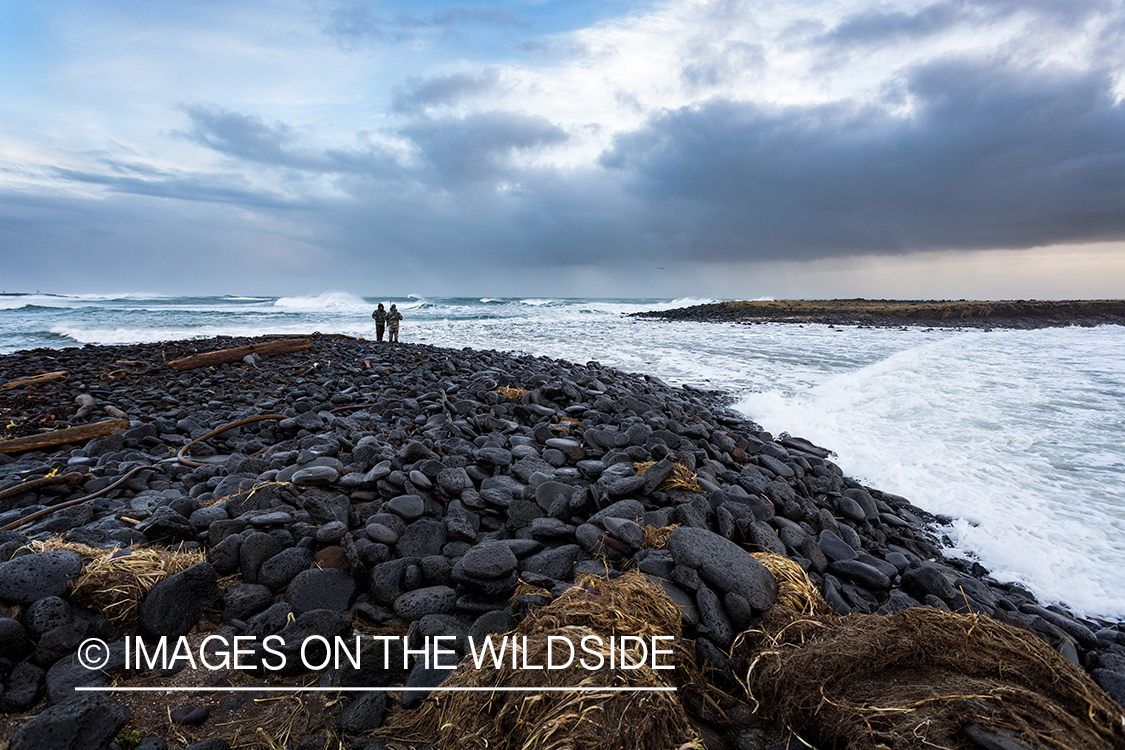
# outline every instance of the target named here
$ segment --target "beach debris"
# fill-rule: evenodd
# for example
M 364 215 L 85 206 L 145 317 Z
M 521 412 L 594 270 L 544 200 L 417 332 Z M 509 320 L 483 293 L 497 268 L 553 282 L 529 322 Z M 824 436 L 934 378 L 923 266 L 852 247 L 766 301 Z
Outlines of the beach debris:
M 71 443 L 81 442 L 107 435 L 116 430 L 126 429 L 131 425 L 127 419 L 111 419 L 92 424 L 76 426 L 54 431 L 0 441 L 0 454 L 9 454 L 41 449 Z
M 390 727 L 375 732 L 396 749 L 439 740 L 442 746 L 478 749 L 560 750 L 581 747 L 587 750 L 631 750 L 635 748 L 704 748 L 677 695 L 677 688 L 701 688 L 705 684 L 690 652 L 682 646 L 679 608 L 660 587 L 635 570 L 615 578 L 584 576 L 550 604 L 533 611 L 506 637 L 521 644 L 523 663 L 544 665 L 561 643 L 584 643 L 587 659 L 601 658 L 602 668 L 524 669 L 506 662 L 494 669 L 459 669 L 442 684 L 447 687 L 574 688 L 573 692 L 448 692 L 414 710 L 399 712 Z M 624 636 L 644 642 L 654 636 L 672 636 L 670 670 L 608 668 L 612 640 Z M 666 688 L 662 691 L 625 691 L 621 688 Z
M 915 607 L 887 616 L 860 614 L 838 615 L 819 607 L 815 613 L 778 602 L 755 629 L 742 633 L 732 650 L 732 658 L 749 699 L 761 717 L 784 725 L 811 746 L 868 749 L 931 747 L 970 750 L 980 747 L 1125 748 L 1125 712 L 1087 675 L 1037 636 L 980 614 L 963 615 L 930 607 Z M 1007 737 L 1009 744 L 978 744 L 977 737 Z
M 267 356 L 304 350 L 314 346 L 307 338 L 292 338 L 257 343 L 249 345 L 194 354 L 167 362 L 167 366 L 174 371 L 182 371 L 228 363 L 238 362 L 249 355 Z
M 65 378 L 68 374 L 66 370 L 60 370 L 41 374 L 9 381 L 0 385 L 0 391 L 2 391 L 45 383 Z
M 55 551 L 72 551 L 85 559 L 81 572 L 71 584 L 70 599 L 99 612 L 109 621 L 121 627 L 128 627 L 136 623 L 141 604 L 148 593 L 159 582 L 206 559 L 202 551 L 181 551 L 152 546 L 102 549 L 56 537 L 50 537 L 46 540 L 30 542 L 27 546 L 32 552 Z

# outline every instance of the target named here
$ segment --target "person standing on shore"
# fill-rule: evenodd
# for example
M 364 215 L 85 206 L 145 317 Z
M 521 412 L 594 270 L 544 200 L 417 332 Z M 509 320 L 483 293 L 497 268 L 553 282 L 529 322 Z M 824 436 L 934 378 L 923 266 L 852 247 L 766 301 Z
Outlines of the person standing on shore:
M 383 342 L 384 331 L 388 315 L 382 303 L 379 303 L 377 309 L 372 314 L 372 318 L 375 319 L 377 339 L 379 343 Z
M 398 311 L 395 304 L 391 304 L 390 309 L 387 315 L 388 329 L 388 339 L 389 343 L 398 343 L 399 326 L 400 322 L 403 318 L 402 314 Z

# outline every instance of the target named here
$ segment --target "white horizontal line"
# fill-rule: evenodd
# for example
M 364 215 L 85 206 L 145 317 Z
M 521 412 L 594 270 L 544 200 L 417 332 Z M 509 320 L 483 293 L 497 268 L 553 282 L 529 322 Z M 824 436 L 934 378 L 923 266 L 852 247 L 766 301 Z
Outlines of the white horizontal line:
M 397 692 L 675 692 L 677 687 L 412 687 L 253 687 L 249 686 L 227 687 L 106 687 L 80 686 L 73 688 L 77 691 L 102 692 L 306 692 L 367 692 L 374 691 Z

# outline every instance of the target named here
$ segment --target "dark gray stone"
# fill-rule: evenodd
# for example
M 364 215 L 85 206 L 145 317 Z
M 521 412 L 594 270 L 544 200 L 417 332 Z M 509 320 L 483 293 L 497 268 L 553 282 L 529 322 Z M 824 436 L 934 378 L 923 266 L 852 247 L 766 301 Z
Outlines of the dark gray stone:
M 540 574 L 559 581 L 570 581 L 574 564 L 582 553 L 581 548 L 574 543 L 556 548 L 551 548 L 530 556 L 521 561 L 520 570 L 528 572 Z
M 23 555 L 0 564 L 0 600 L 27 606 L 40 599 L 53 596 L 60 596 L 67 591 L 70 581 L 78 577 L 82 567 L 80 557 L 72 551 L 55 550 Z
M 291 482 L 298 486 L 313 487 L 330 486 L 339 479 L 340 474 L 338 470 L 331 466 L 308 466 L 293 473 Z
M 608 516 L 601 519 L 602 526 L 614 537 L 627 544 L 634 549 L 639 550 L 644 544 L 644 532 L 636 522 L 630 519 L 622 519 Z
M 241 556 L 242 538 L 236 534 L 224 538 L 217 544 L 209 549 L 207 553 L 207 559 L 215 568 L 216 572 L 220 577 L 232 574 L 239 570 Z
M 733 626 L 724 609 L 718 596 L 707 587 L 703 586 L 696 591 L 696 600 L 700 621 L 700 628 L 715 644 L 728 650 L 733 642 L 734 634 Z
M 1104 669 L 1095 669 L 1091 672 L 1091 676 L 1098 685 L 1114 700 L 1121 706 L 1125 708 L 1125 675 L 1120 672 Z
M 488 541 L 469 550 L 454 566 L 453 574 L 456 579 L 464 576 L 481 579 L 495 579 L 505 577 L 517 568 L 518 561 L 510 546 L 501 541 Z
M 447 531 L 445 525 L 439 520 L 427 517 L 423 517 L 408 525 L 399 537 L 395 545 L 395 549 L 399 557 L 421 557 L 440 554 L 443 546 L 447 540 Z
M 412 494 L 397 496 L 388 502 L 386 508 L 390 511 L 408 521 L 413 521 L 421 517 L 425 510 L 425 504 L 421 496 Z
M 433 586 L 410 591 L 398 597 L 394 602 L 393 608 L 396 615 L 407 621 L 417 620 L 426 615 L 435 614 L 450 614 L 454 611 L 457 600 L 457 594 L 455 590 L 447 586 Z
M 296 615 L 316 609 L 330 610 L 336 612 L 346 612 L 355 598 L 357 588 L 354 578 L 346 571 L 336 568 L 312 568 L 298 573 L 289 584 L 285 594 L 286 601 L 290 603 Z
M 243 539 L 240 549 L 240 567 L 243 580 L 248 583 L 258 583 L 258 573 L 263 563 L 286 549 L 287 545 L 275 536 L 264 532 L 253 532 Z
M 697 570 L 708 583 L 724 593 L 735 593 L 743 597 L 756 611 L 763 612 L 770 608 L 777 596 L 777 585 L 773 576 L 748 552 L 729 540 L 704 529 L 680 527 L 671 532 L 667 546 L 678 566 L 683 565 Z
M 883 573 L 874 567 L 856 560 L 840 560 L 831 562 L 828 569 L 831 573 L 856 583 L 868 589 L 875 590 L 888 590 L 891 586 L 891 580 Z
M 349 734 L 360 734 L 378 728 L 382 723 L 386 705 L 386 695 L 384 691 L 376 689 L 369 692 L 361 693 L 348 707 L 337 723 L 337 728 L 342 732 Z
M 835 533 L 830 530 L 826 529 L 821 531 L 817 538 L 817 543 L 826 558 L 831 561 L 848 560 L 855 560 L 858 554 L 854 548 L 848 544 Z
M 301 547 L 292 547 L 282 551 L 265 562 L 261 567 L 258 574 L 258 582 L 272 591 L 276 591 L 286 586 L 298 573 L 311 567 L 313 563 L 313 555 L 308 549 Z
M 15 712 L 24 710 L 34 705 L 44 681 L 45 671 L 27 660 L 16 664 L 9 675 L 4 692 L 0 696 L 0 710 L 7 712 Z
M 71 699 L 48 708 L 23 725 L 12 736 L 9 750 L 93 750 L 107 745 L 117 734 L 129 719 L 130 713 L 123 705 L 105 695 L 98 693 L 81 693 Z
M 12 618 L 5 617 L 0 619 L 0 658 L 5 658 L 14 662 L 19 660 L 33 648 L 27 629 L 18 621 Z
M 917 563 L 908 567 L 902 575 L 901 580 L 902 589 L 916 599 L 922 600 L 931 595 L 946 601 L 952 600 L 957 593 L 941 569 L 931 563 Z
M 214 568 L 208 562 L 202 562 L 157 583 L 146 597 L 140 608 L 140 627 L 145 634 L 154 637 L 164 636 L 177 637 L 187 634 L 197 623 L 204 610 L 221 605 L 221 598 L 217 587 Z
M 451 667 L 456 667 L 458 660 L 456 652 L 452 650 L 449 642 L 429 641 L 426 656 L 417 657 L 405 684 L 405 688 L 432 688 L 437 686 L 456 671 Z M 416 708 L 433 690 L 403 690 L 401 704 L 404 709 Z
M 229 622 L 233 619 L 246 621 L 273 604 L 273 596 L 270 590 L 265 586 L 257 584 L 235 584 L 226 590 L 223 596 L 224 606 L 222 617 L 224 622 Z
M 1098 640 L 1094 633 L 1088 628 L 1074 619 L 1037 605 L 1027 603 L 1020 606 L 1020 611 L 1025 613 L 1038 615 L 1048 622 L 1062 630 L 1077 641 L 1084 649 L 1093 650 L 1098 648 Z

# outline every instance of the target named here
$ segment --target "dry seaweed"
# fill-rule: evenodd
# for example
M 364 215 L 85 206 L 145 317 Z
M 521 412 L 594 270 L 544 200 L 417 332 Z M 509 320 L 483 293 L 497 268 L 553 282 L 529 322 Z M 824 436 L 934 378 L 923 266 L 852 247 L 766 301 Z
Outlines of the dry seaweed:
M 802 614 L 780 605 L 770 610 L 757 630 L 742 634 L 732 651 L 748 695 L 759 714 L 788 728 L 821 749 L 976 748 L 963 732 L 966 724 L 1014 733 L 1030 747 L 1076 750 L 1083 748 L 1125 748 L 1125 720 L 1120 707 L 1078 669 L 1035 635 L 980 615 L 960 615 L 927 607 L 914 608 L 889 616 L 868 615 Z
M 697 492 L 703 491 L 696 480 L 696 474 L 681 463 L 675 462 L 669 476 L 659 485 L 658 489 L 679 489 Z M 657 462 L 640 462 L 635 464 L 636 475 L 640 476 Z
M 87 559 L 78 578 L 71 585 L 71 599 L 97 611 L 118 627 L 135 624 L 140 606 L 148 592 L 160 581 L 206 559 L 201 551 L 176 551 L 156 547 L 138 548 L 134 547 L 102 549 L 53 537 L 42 541 L 33 541 L 28 545 L 33 551 L 62 550 L 72 551 Z
M 675 637 L 674 669 L 657 671 L 646 667 L 634 670 L 569 668 L 564 670 L 490 669 L 461 668 L 443 685 L 462 687 L 563 687 L 584 689 L 559 692 L 459 692 L 439 694 L 414 710 L 397 714 L 391 727 L 378 731 L 395 748 L 426 746 L 436 740 L 443 746 L 484 750 L 632 750 L 637 747 L 702 748 L 702 743 L 694 733 L 675 691 L 602 691 L 597 688 L 643 687 L 703 689 L 703 681 L 690 653 L 679 644 L 681 630 L 679 610 L 661 589 L 636 571 L 614 579 L 586 576 L 552 603 L 531 613 L 513 633 L 525 644 L 527 664 L 542 664 L 546 659 L 550 636 L 564 636 L 573 643 L 587 635 L 598 636 L 599 652 L 608 657 L 609 636 L 631 635 L 647 639 L 655 635 Z

